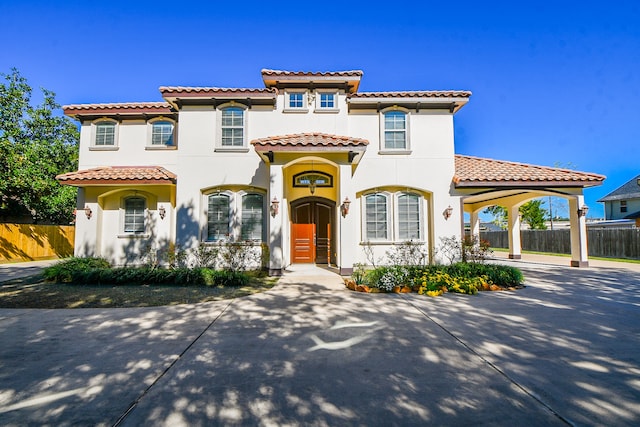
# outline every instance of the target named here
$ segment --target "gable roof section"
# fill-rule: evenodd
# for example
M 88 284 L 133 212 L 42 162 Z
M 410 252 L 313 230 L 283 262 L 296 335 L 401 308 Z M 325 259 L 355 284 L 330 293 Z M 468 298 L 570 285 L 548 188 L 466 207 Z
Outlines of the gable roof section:
M 640 198 L 640 185 L 638 181 L 640 178 L 640 174 L 613 191 L 597 201 L 600 202 L 606 202 L 611 201 L 631 199 Z
M 309 133 L 293 134 L 278 136 L 274 136 L 252 140 L 251 143 L 255 147 L 256 151 L 311 151 L 315 150 L 330 151 L 337 149 L 340 151 L 357 149 L 364 150 L 369 143 L 366 139 L 313 132 L 315 133 Z
M 175 184 L 177 180 L 177 176 L 163 167 L 157 166 L 105 166 L 58 175 L 56 179 L 63 185 L 81 186 L 102 185 L 134 184 L 138 185 L 163 184 Z
M 455 155 L 455 175 L 453 180 L 456 188 L 477 187 L 522 187 L 539 186 L 586 187 L 600 185 L 605 178 L 603 175 L 535 165 L 467 156 Z

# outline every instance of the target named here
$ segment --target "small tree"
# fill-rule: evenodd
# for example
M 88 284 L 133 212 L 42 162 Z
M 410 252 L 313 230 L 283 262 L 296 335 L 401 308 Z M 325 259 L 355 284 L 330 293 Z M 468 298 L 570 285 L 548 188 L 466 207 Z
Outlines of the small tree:
M 545 218 L 547 211 L 542 208 L 543 199 L 535 199 L 520 205 L 519 212 L 523 222 L 527 223 L 531 229 L 546 229 Z M 507 220 L 508 216 L 506 208 L 496 205 L 487 208 L 482 212 L 484 213 L 493 215 L 493 223 L 497 225 L 503 230 L 507 228 Z

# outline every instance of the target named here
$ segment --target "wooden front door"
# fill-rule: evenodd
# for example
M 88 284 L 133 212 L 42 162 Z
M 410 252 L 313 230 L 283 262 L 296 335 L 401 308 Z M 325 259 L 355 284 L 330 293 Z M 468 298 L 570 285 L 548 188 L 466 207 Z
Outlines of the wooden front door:
M 318 198 L 307 198 L 292 204 L 292 237 L 294 234 L 293 225 L 315 225 L 314 234 L 314 254 L 311 261 L 296 261 L 297 257 L 294 249 L 292 252 L 292 262 L 314 262 L 320 264 L 326 264 L 336 261 L 332 259 L 331 238 L 331 225 L 334 213 L 334 209 L 331 201 Z
M 315 224 L 291 224 L 291 235 L 292 259 L 292 263 L 315 263 L 316 251 L 315 243 L 316 239 Z

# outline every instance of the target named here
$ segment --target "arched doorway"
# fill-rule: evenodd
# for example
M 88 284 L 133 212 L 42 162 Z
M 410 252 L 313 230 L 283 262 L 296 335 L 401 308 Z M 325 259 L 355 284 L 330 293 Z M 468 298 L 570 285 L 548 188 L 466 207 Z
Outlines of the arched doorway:
M 333 225 L 335 214 L 335 204 L 330 200 L 318 197 L 307 197 L 291 202 L 291 219 L 292 223 L 291 232 L 291 263 L 300 263 L 335 264 L 335 249 L 333 245 L 335 241 L 333 237 L 334 229 Z

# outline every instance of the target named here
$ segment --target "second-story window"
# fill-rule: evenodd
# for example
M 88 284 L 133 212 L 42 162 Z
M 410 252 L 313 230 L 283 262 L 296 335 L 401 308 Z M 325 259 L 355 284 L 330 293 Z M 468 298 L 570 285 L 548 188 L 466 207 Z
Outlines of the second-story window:
M 620 200 L 620 212 L 622 213 L 626 213 L 627 211 L 627 202 L 626 200 L 622 200 L 621 202 Z
M 224 147 L 244 147 L 244 110 L 237 107 L 229 107 L 223 109 L 221 113 L 221 145 Z
M 152 128 L 151 145 L 156 146 L 170 146 L 174 145 L 174 126 L 172 122 L 168 121 L 157 121 L 152 124 Z
M 403 149 L 407 149 L 407 114 L 401 111 L 389 111 L 384 114 L 384 149 L 388 150 Z
M 335 104 L 335 94 L 331 93 L 321 93 L 319 94 L 320 98 L 320 108 L 323 109 L 333 109 L 336 107 Z
M 295 109 L 299 109 L 304 108 L 304 94 L 302 93 L 289 93 L 288 108 Z
M 94 146 L 115 146 L 115 136 L 116 124 L 113 122 L 100 122 L 95 125 L 95 137 Z

